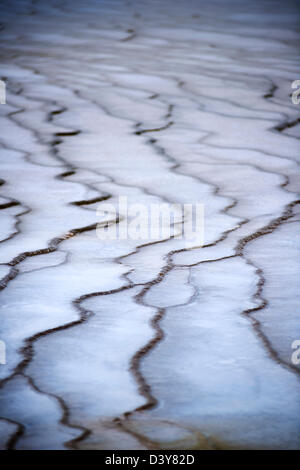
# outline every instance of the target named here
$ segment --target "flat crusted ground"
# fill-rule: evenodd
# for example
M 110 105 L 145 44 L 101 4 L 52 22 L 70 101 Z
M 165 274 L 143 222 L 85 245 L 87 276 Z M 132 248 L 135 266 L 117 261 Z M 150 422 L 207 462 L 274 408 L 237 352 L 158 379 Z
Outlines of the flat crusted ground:
M 6 345 L 6 364 L 0 364 L 0 447 L 22 449 L 139 449 L 300 448 L 300 396 L 299 365 L 292 363 L 292 343 L 300 338 L 299 297 L 299 210 L 300 105 L 291 103 L 292 81 L 300 79 L 299 48 L 299 13 L 296 2 L 256 1 L 117 1 L 6 1 L 0 5 L 1 77 L 7 88 L 7 104 L 0 106 L 0 218 L 0 299 L 1 339 Z M 172 237 L 146 242 L 130 239 L 104 241 L 94 230 L 100 219 L 95 210 L 108 202 L 117 206 L 119 196 L 126 196 L 130 204 L 204 204 L 204 245 L 186 248 L 182 239 Z M 112 226 L 121 222 L 115 216 L 101 221 Z

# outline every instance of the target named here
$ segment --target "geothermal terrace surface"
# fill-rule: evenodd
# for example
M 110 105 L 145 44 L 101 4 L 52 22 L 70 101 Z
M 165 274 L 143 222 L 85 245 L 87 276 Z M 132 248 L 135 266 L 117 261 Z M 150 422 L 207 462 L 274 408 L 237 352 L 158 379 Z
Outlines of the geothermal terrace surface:
M 0 104 L 0 340 L 6 347 L 5 361 L 0 366 L 0 448 L 21 449 L 157 449 L 300 448 L 300 367 L 293 358 L 292 344 L 300 338 L 300 237 L 300 105 L 292 103 L 292 82 L 300 78 L 299 41 L 299 6 L 297 2 L 179 1 L 13 1 L 3 0 L 0 6 L 1 79 L 6 83 L 6 104 Z M 125 223 L 121 209 L 116 215 L 100 210 L 110 204 L 119 209 L 119 197 L 147 208 L 154 204 L 204 205 L 204 241 L 188 245 L 178 236 L 184 219 L 177 217 L 171 236 L 148 240 L 129 238 L 104 240 L 100 231 Z

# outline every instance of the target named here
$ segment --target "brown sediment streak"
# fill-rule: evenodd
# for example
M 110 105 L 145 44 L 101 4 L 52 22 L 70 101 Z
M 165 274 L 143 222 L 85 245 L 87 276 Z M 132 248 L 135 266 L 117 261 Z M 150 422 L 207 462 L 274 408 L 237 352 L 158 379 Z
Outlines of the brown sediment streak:
M 0 243 L 4 243 L 4 242 L 9 240 L 13 238 L 21 232 L 19 229 L 19 225 L 21 221 L 21 216 L 25 215 L 31 212 L 31 209 L 27 207 L 24 205 L 22 205 L 23 208 L 24 206 L 24 211 L 15 215 L 14 214 L 15 222 L 14 227 L 15 231 L 13 232 L 7 237 L 1 240 L 0 239 Z M 19 205 L 21 206 L 21 203 L 17 203 L 19 202 L 17 200 L 15 206 Z
M 120 417 L 117 417 L 113 419 L 113 423 L 122 431 L 126 433 L 131 435 L 133 437 L 142 445 L 148 450 L 158 450 L 159 448 L 156 443 L 155 443 L 145 436 L 132 429 L 128 429 L 126 425 L 126 421 Z
M 137 383 L 139 392 L 146 400 L 145 404 L 131 411 L 127 411 L 122 415 L 125 420 L 135 413 L 151 409 L 157 405 L 157 400 L 151 392 L 151 388 L 144 377 L 140 369 L 142 359 L 163 339 L 164 333 L 159 324 L 163 317 L 167 309 L 162 308 L 157 310 L 156 315 L 151 319 L 150 323 L 155 333 L 154 337 L 145 345 L 137 351 L 131 359 L 130 364 L 130 370 Z M 173 268 L 173 264 L 170 263 L 162 269 L 155 280 L 149 281 L 145 286 L 135 297 L 135 301 L 141 305 L 148 306 L 143 299 L 145 295 L 152 286 L 161 282 L 167 273 Z M 119 417 L 115 420 L 120 426 L 122 421 L 122 417 Z
M 88 200 L 83 200 L 77 201 L 70 203 L 73 205 L 79 206 L 86 205 L 95 204 L 93 203 L 101 202 L 107 200 L 111 198 L 111 195 L 103 195 L 105 196 L 101 196 L 93 198 Z
M 154 99 L 158 98 L 159 94 L 157 93 L 152 94 L 150 97 L 149 95 L 149 99 Z
M 282 215 L 277 218 L 273 219 L 271 222 L 261 229 L 241 239 L 238 243 L 235 251 L 237 255 L 243 255 L 243 250 L 246 244 L 250 242 L 261 236 L 265 235 L 272 232 L 280 225 L 291 217 L 293 216 L 293 207 L 300 204 L 300 200 L 295 200 L 287 205 Z
M 172 116 L 172 114 L 174 107 L 173 103 L 172 105 L 171 103 L 168 107 L 168 111 L 165 117 L 167 119 L 171 118 Z
M 247 264 L 255 268 L 255 272 L 259 279 L 257 285 L 257 289 L 252 298 L 261 302 L 258 306 L 243 311 L 241 314 L 251 319 L 252 324 L 257 334 L 260 338 L 272 358 L 279 364 L 298 374 L 300 373 L 300 370 L 294 365 L 282 359 L 272 345 L 270 341 L 262 331 L 260 322 L 250 315 L 256 312 L 262 310 L 268 305 L 268 301 L 264 298 L 262 294 L 265 281 L 263 270 L 257 267 L 250 259 L 245 256 L 244 251 L 245 246 L 252 241 L 260 237 L 273 232 L 277 227 L 286 222 L 289 218 L 293 217 L 293 209 L 296 205 L 300 204 L 300 200 L 295 200 L 286 206 L 286 208 L 282 215 L 272 221 L 260 230 L 250 235 L 243 238 L 238 244 L 235 251 L 237 256 L 240 256 L 244 258 Z
M 155 336 L 143 347 L 137 351 L 130 361 L 130 370 L 136 381 L 138 385 L 138 390 L 141 395 L 145 397 L 146 403 L 132 411 L 125 412 L 123 417 L 127 418 L 135 412 L 145 411 L 145 410 L 153 408 L 157 405 L 157 400 L 152 393 L 150 385 L 147 383 L 140 370 L 140 364 L 143 357 L 147 355 L 164 337 L 164 333 L 159 324 L 165 313 L 165 309 L 159 309 L 155 316 L 152 318 L 150 323 L 155 332 Z
M 68 109 L 64 107 L 63 107 L 61 108 L 60 108 L 50 112 L 48 117 L 48 121 L 51 122 L 52 122 L 55 115 L 58 115 L 66 111 Z
M 9 282 L 14 279 L 17 275 L 19 271 L 18 270 L 18 269 L 13 267 L 13 268 L 10 269 L 9 273 L 0 280 L 0 291 L 6 288 Z
M 165 130 L 174 124 L 174 123 L 172 120 L 165 125 L 161 127 L 157 128 L 149 129 L 145 129 L 139 130 L 134 133 L 137 135 L 141 135 L 145 133 L 157 132 Z
M 278 89 L 277 85 L 273 84 L 272 84 L 269 90 L 266 94 L 263 95 L 263 97 L 267 99 L 275 97 L 274 96 L 274 94 L 277 89 Z
M 38 387 L 32 378 L 28 375 L 22 372 L 21 371 L 20 375 L 27 379 L 28 382 L 32 389 L 39 393 L 55 399 L 59 404 L 62 411 L 62 416 L 59 422 L 64 426 L 69 427 L 76 430 L 81 431 L 81 434 L 77 437 L 65 443 L 66 446 L 72 449 L 75 449 L 76 444 L 88 437 L 91 433 L 91 431 L 85 427 L 74 423 L 70 423 L 70 413 L 68 407 L 65 402 L 60 396 L 53 393 L 42 390 Z
M 233 254 L 235 255 L 222 256 L 224 257 L 209 259 L 204 260 L 188 265 L 189 266 L 183 265 L 179 265 L 179 267 L 188 267 L 193 268 L 191 267 L 197 266 L 201 264 L 214 263 L 212 262 L 224 261 L 224 260 L 236 258 L 239 255 Z
M 166 308 L 159 308 L 155 316 L 151 320 L 150 324 L 155 332 L 155 336 L 144 346 L 138 350 L 132 358 L 130 364 L 130 370 L 138 383 L 139 393 L 145 397 L 146 403 L 132 411 L 124 413 L 124 418 L 127 418 L 134 413 L 144 411 L 155 407 L 158 402 L 152 393 L 151 388 L 143 376 L 140 370 L 140 364 L 142 359 L 164 338 L 164 332 L 161 327 L 160 323 L 166 312 Z M 144 306 L 148 306 L 143 300 L 146 293 L 150 290 L 153 285 L 161 282 L 168 272 L 169 272 L 176 266 L 170 262 L 169 265 L 164 267 L 155 281 L 150 281 L 135 297 L 136 302 Z M 194 292 L 187 302 L 180 306 L 187 305 L 193 301 L 198 296 L 198 289 L 194 288 Z M 188 284 L 191 284 L 191 270 L 190 272 Z
M 276 126 L 272 129 L 279 131 L 277 132 L 281 132 L 288 128 L 291 128 L 295 126 L 300 123 L 300 118 L 298 118 L 293 121 L 287 121 Z
M 73 131 L 59 132 L 55 133 L 55 136 L 60 137 L 66 137 L 79 135 L 82 132 L 79 130 L 75 130 Z M 60 141 L 59 141 L 60 143 L 62 142 Z
M 74 175 L 75 173 L 76 175 L 76 171 L 74 170 L 69 170 L 71 171 L 67 171 L 60 174 L 57 176 L 63 178 Z
M 131 40 L 135 38 L 137 34 L 136 33 L 133 29 L 127 29 L 127 33 L 129 33 L 129 36 L 126 37 L 120 40 L 122 42 L 126 42 Z
M 1 419 L 16 426 L 17 428 L 15 432 L 11 435 L 6 444 L 6 448 L 7 450 L 11 450 L 15 449 L 15 446 L 17 442 L 25 433 L 25 427 L 23 424 L 11 419 L 3 417 L 0 418 Z
M 152 393 L 150 385 L 148 384 L 141 371 L 141 362 L 146 355 L 150 353 L 153 349 L 164 337 L 164 332 L 160 326 L 160 322 L 165 314 L 165 309 L 158 309 L 157 313 L 151 320 L 150 324 L 155 332 L 155 336 L 144 346 L 138 350 L 130 360 L 130 367 L 129 369 L 135 380 L 138 386 L 138 393 L 144 397 L 146 401 L 144 404 L 133 410 L 125 412 L 122 416 L 116 417 L 113 421 L 121 430 L 126 432 L 135 438 L 148 449 L 157 449 L 157 445 L 151 440 L 139 433 L 131 429 L 128 429 L 126 425 L 126 420 L 130 418 L 134 413 L 141 412 L 154 408 L 158 403 L 158 401 Z M 154 282 L 150 282 L 135 298 L 138 303 L 145 305 L 142 299 L 145 293 L 150 289 Z
M 0 210 L 1 210 L 13 207 L 20 205 L 21 204 L 17 201 L 11 201 L 6 203 L 0 204 Z
M 7 263 L 6 264 L 10 266 L 15 266 L 26 259 L 28 257 L 51 253 L 51 252 L 56 251 L 60 243 L 80 233 L 93 230 L 100 226 L 107 227 L 113 224 L 118 223 L 118 219 L 111 221 L 104 221 L 106 222 L 92 224 L 88 226 L 72 229 L 68 232 L 62 236 L 53 238 L 49 243 L 48 247 L 33 251 L 27 251 L 20 254 Z
M 1 205 L 0 204 L 0 209 L 4 209 L 16 206 L 20 206 L 25 209 L 21 212 L 15 215 L 14 216 L 15 221 L 14 226 L 14 231 L 7 237 L 1 240 L 0 239 L 0 243 L 3 243 L 13 238 L 20 233 L 19 227 L 21 216 L 25 215 L 31 212 L 31 209 L 18 201 L 13 199 L 8 203 L 5 203 Z M 0 186 L 4 185 L 6 182 L 4 179 L 0 179 Z M 0 145 L 4 148 L 9 148 L 2 144 Z

